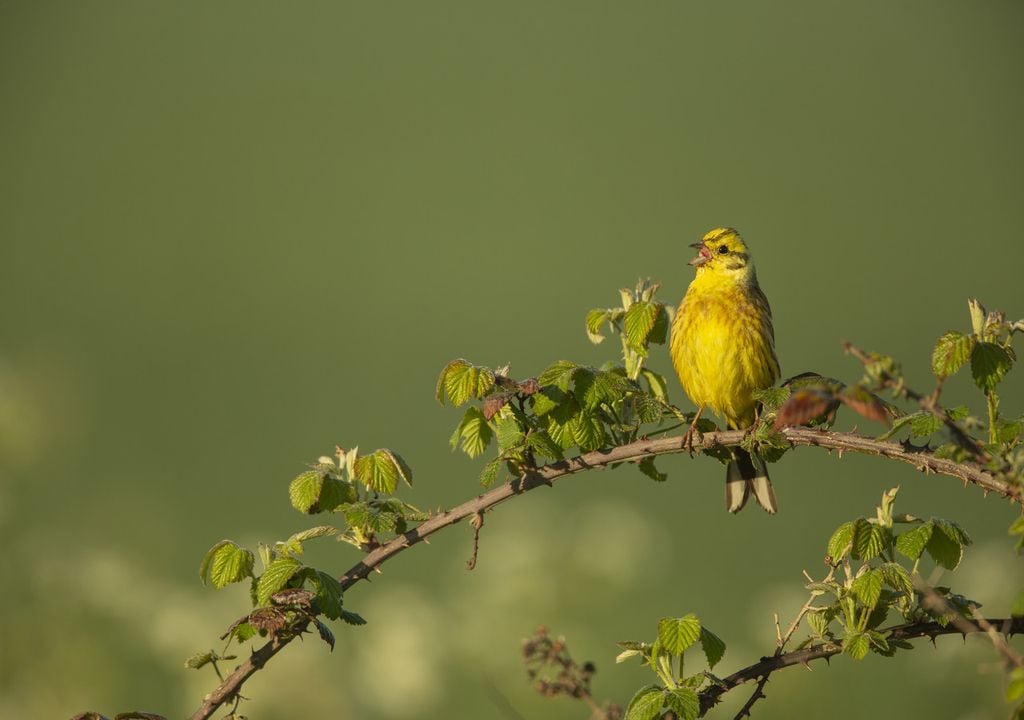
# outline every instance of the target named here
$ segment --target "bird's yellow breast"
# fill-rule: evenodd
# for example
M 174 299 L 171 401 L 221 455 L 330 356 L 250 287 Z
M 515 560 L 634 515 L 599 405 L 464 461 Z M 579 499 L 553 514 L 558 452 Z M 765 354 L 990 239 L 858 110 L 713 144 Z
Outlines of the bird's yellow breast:
M 710 407 L 733 427 L 746 427 L 753 423 L 755 403 L 753 392 L 773 385 L 780 375 L 774 348 L 770 308 L 754 277 L 747 283 L 718 273 L 698 272 L 681 303 L 673 323 L 670 350 L 674 366 L 687 396 L 699 407 Z

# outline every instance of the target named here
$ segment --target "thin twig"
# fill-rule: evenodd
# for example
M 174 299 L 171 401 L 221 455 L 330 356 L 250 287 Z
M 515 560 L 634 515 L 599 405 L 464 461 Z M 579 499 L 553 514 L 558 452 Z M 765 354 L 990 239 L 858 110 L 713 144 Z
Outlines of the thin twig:
M 1008 665 L 1018 667 L 1024 667 L 1024 658 L 1007 644 L 1001 632 L 993 626 L 991 622 L 979 614 L 976 607 L 972 606 L 972 615 L 974 622 L 963 615 L 955 608 L 932 587 L 923 580 L 919 575 L 915 574 L 912 579 L 916 590 L 922 595 L 922 604 L 927 607 L 949 618 L 951 624 L 964 634 L 977 633 L 984 633 L 988 636 L 996 650 Z
M 621 446 L 595 451 L 539 467 L 475 497 L 448 511 L 434 516 L 414 528 L 369 552 L 340 578 L 342 589 L 347 590 L 373 572 L 389 559 L 443 529 L 528 491 L 551 486 L 558 479 L 586 470 L 601 469 L 624 462 L 638 462 L 646 457 L 686 452 L 679 436 L 645 438 Z M 1022 504 L 1021 488 L 998 478 L 974 464 L 937 457 L 927 449 L 909 449 L 897 443 L 882 441 L 852 433 L 840 433 L 802 427 L 788 427 L 780 432 L 793 446 L 812 446 L 881 456 L 912 465 L 922 471 L 954 477 Z M 256 650 L 207 696 L 191 718 L 195 720 L 206 720 L 224 703 L 233 698 L 248 679 L 305 629 L 303 624 L 291 633 L 282 633 Z M 693 448 L 702 451 L 713 448 L 739 445 L 745 438 L 745 430 L 705 432 Z

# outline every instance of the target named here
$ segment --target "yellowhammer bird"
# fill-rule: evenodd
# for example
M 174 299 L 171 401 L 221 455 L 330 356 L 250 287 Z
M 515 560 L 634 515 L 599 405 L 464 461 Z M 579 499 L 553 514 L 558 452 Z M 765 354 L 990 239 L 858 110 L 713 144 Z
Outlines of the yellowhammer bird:
M 685 392 L 697 407 L 697 414 L 686 439 L 691 438 L 702 411 L 708 406 L 724 418 L 729 429 L 749 428 L 755 422 L 756 408 L 753 392 L 773 385 L 781 373 L 774 349 L 774 333 L 769 303 L 759 286 L 747 247 L 735 229 L 715 228 L 692 246 L 698 250 L 698 256 L 689 262 L 696 268 L 696 274 L 681 303 L 673 321 L 670 350 L 673 364 Z M 744 506 L 751 491 L 760 505 L 771 514 L 777 511 L 776 501 L 764 459 L 736 447 L 727 469 L 726 486 L 726 507 L 731 512 L 737 512 Z

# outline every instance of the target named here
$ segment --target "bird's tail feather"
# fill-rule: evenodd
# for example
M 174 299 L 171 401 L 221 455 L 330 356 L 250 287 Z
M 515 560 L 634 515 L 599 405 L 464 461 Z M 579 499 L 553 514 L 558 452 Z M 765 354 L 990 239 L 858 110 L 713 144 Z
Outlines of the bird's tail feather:
M 770 514 L 777 512 L 777 503 L 765 461 L 757 454 L 751 454 L 740 448 L 734 448 L 734 461 L 728 463 L 726 482 L 726 506 L 729 512 L 734 513 L 742 509 L 751 493 L 757 502 Z

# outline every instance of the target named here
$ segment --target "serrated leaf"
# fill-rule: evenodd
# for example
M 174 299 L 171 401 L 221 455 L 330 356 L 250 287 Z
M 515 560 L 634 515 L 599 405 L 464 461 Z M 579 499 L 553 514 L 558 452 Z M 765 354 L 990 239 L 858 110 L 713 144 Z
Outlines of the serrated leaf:
M 671 322 L 668 310 L 661 302 L 655 303 L 657 310 L 654 324 L 647 336 L 647 342 L 650 344 L 664 344 L 668 338 L 668 333 Z
M 204 583 L 208 580 L 214 588 L 221 589 L 229 584 L 241 581 L 248 577 L 252 577 L 255 557 L 251 551 L 242 548 L 230 540 L 223 540 L 208 551 L 202 562 L 200 570 L 200 576 Z
M 993 391 L 1013 364 L 1014 357 L 1011 350 L 997 344 L 989 342 L 978 342 L 971 353 L 971 365 L 972 375 L 977 386 L 982 390 Z
M 457 359 L 447 364 L 442 371 L 437 384 L 436 393 L 438 401 L 443 403 L 445 395 L 454 406 L 459 406 L 472 399 L 479 398 L 486 394 L 494 385 L 495 381 L 494 372 L 488 368 L 474 365 L 463 359 Z
M 781 386 L 779 387 L 770 387 L 755 391 L 753 394 L 754 399 L 763 405 L 762 413 L 775 412 L 780 406 L 788 400 L 792 392 L 791 386 Z
M 260 606 L 268 605 L 270 601 L 270 596 L 282 589 L 296 573 L 302 569 L 302 564 L 297 560 L 291 557 L 279 557 L 273 561 L 258 579 L 256 587 L 256 603 Z
M 934 526 L 932 522 L 928 521 L 917 526 L 899 535 L 896 539 L 895 547 L 898 552 L 908 558 L 915 561 L 919 559 L 929 541 L 933 531 Z
M 652 685 L 640 689 L 632 698 L 626 710 L 626 720 L 652 720 L 659 715 L 663 704 L 663 693 L 661 688 Z
M 318 619 L 314 618 L 313 622 L 318 631 L 320 638 L 329 645 L 330 649 L 333 651 L 335 644 L 335 638 L 332 632 L 328 626 Z
M 495 421 L 495 435 L 497 439 L 499 451 L 502 451 L 523 445 L 525 441 L 525 435 L 516 418 L 511 413 L 505 412 L 500 414 Z
M 195 669 L 199 669 L 212 662 L 216 655 L 211 651 L 197 653 L 188 658 L 185 663 L 185 668 Z
M 616 664 L 619 664 L 633 657 L 642 657 L 642 652 L 638 650 L 627 649 L 618 654 L 615 659 Z
M 588 451 L 598 449 L 604 445 L 604 431 L 601 422 L 595 417 L 587 413 L 580 413 L 574 417 L 570 424 L 575 443 L 583 450 Z
M 546 385 L 553 385 L 564 392 L 568 391 L 570 383 L 575 373 L 579 367 L 576 363 L 562 360 L 556 362 L 550 366 L 537 378 L 538 382 L 542 387 Z
M 937 519 L 933 519 L 934 528 L 925 547 L 926 551 L 937 564 L 949 570 L 954 570 L 960 563 L 963 553 L 963 543 L 959 535 L 948 522 Z
M 913 591 L 913 582 L 907 570 L 900 564 L 893 562 L 889 562 L 880 566 L 880 570 L 885 583 L 897 591 L 903 593 L 908 594 Z
M 821 637 L 826 635 L 831 618 L 824 613 L 818 612 L 811 612 L 806 615 L 807 620 L 809 625 L 816 636 Z
M 397 483 L 400 478 L 410 484 L 411 472 L 406 464 L 398 458 L 396 454 L 387 449 L 379 449 L 368 455 L 360 456 L 355 463 L 355 472 L 356 478 L 372 491 L 385 494 L 392 494 L 397 487 Z
M 658 640 L 666 651 L 674 655 L 680 655 L 701 637 L 701 625 L 697 617 L 693 614 L 688 614 L 680 618 L 663 618 L 658 624 Z
M 604 340 L 604 336 L 600 332 L 601 326 L 609 319 L 609 310 L 605 309 L 591 309 L 586 316 L 586 327 L 588 338 L 593 344 L 598 344 Z
M 450 441 L 453 449 L 461 442 L 463 451 L 472 458 L 476 458 L 483 453 L 493 437 L 493 431 L 479 409 L 475 407 L 471 407 L 466 410 L 463 419 L 453 434 Z
M 674 712 L 679 720 L 695 720 L 699 717 L 700 709 L 700 701 L 698 695 L 693 689 L 685 687 L 681 687 L 671 690 L 664 691 L 663 705 Z
M 310 470 L 302 473 L 292 480 L 289 487 L 289 498 L 293 507 L 300 512 L 307 514 L 316 503 L 319 498 L 324 476 L 322 472 Z
M 343 610 L 340 615 L 340 619 L 347 624 L 355 626 L 360 626 L 365 625 L 367 621 L 360 615 L 351 611 Z
M 938 431 L 943 425 L 942 420 L 931 413 L 925 412 L 919 412 L 910 416 L 910 427 L 911 435 L 915 437 L 926 437 Z
M 870 523 L 862 518 L 854 523 L 854 532 L 852 557 L 863 560 L 869 560 L 878 556 L 887 545 L 891 536 L 888 530 L 876 524 Z
M 526 438 L 527 446 L 539 454 L 546 457 L 557 460 L 564 459 L 564 454 L 561 447 L 543 430 L 533 430 Z
M 853 538 L 854 522 L 846 522 L 839 526 L 828 541 L 827 552 L 833 563 L 837 563 L 849 552 Z
M 868 636 L 863 633 L 853 633 L 845 637 L 843 641 L 843 652 L 849 655 L 856 660 L 862 660 L 867 654 L 870 648 L 870 641 Z
M 655 460 L 654 456 L 649 456 L 642 459 L 637 465 L 638 469 L 645 475 L 658 482 L 663 482 L 667 480 L 668 475 L 658 470 L 655 465 Z
M 581 371 L 576 374 L 575 387 L 575 394 L 582 406 L 590 411 L 602 403 L 611 404 L 622 398 L 628 387 L 621 378 L 613 374 L 605 372 L 587 372 Z
M 496 457 L 487 462 L 481 472 L 479 478 L 480 485 L 487 487 L 494 483 L 503 461 L 501 457 Z
M 725 653 L 726 646 L 723 640 L 715 634 L 706 628 L 701 627 L 700 640 L 709 668 L 713 669 L 716 664 L 721 660 Z
M 647 368 L 641 369 L 641 375 L 647 383 L 650 394 L 663 402 L 668 402 L 667 382 L 665 377 Z
M 933 351 L 932 358 L 932 372 L 941 379 L 954 375 L 970 357 L 976 341 L 974 336 L 965 335 L 959 332 L 951 331 L 940 337 Z
M 299 543 L 314 539 L 321 537 L 331 536 L 335 535 L 339 532 L 337 528 L 332 526 L 322 525 L 324 526 L 316 526 L 292 535 L 287 542 L 289 544 L 295 542 Z
M 862 605 L 873 609 L 878 602 L 881 592 L 883 584 L 883 580 L 882 573 L 876 569 L 872 569 L 865 572 L 856 578 L 850 588 Z
M 331 575 L 317 569 L 309 578 L 316 592 L 317 605 L 321 613 L 331 619 L 338 619 L 342 611 L 343 593 L 340 582 Z
M 641 300 L 634 303 L 628 308 L 623 321 L 623 328 L 628 345 L 635 351 L 642 355 L 646 355 L 645 347 L 648 336 L 654 327 L 658 314 L 658 304 Z
M 549 385 L 541 388 L 537 393 L 532 396 L 533 411 L 535 416 L 540 417 L 545 415 L 553 410 L 567 398 L 566 393 L 554 385 Z

